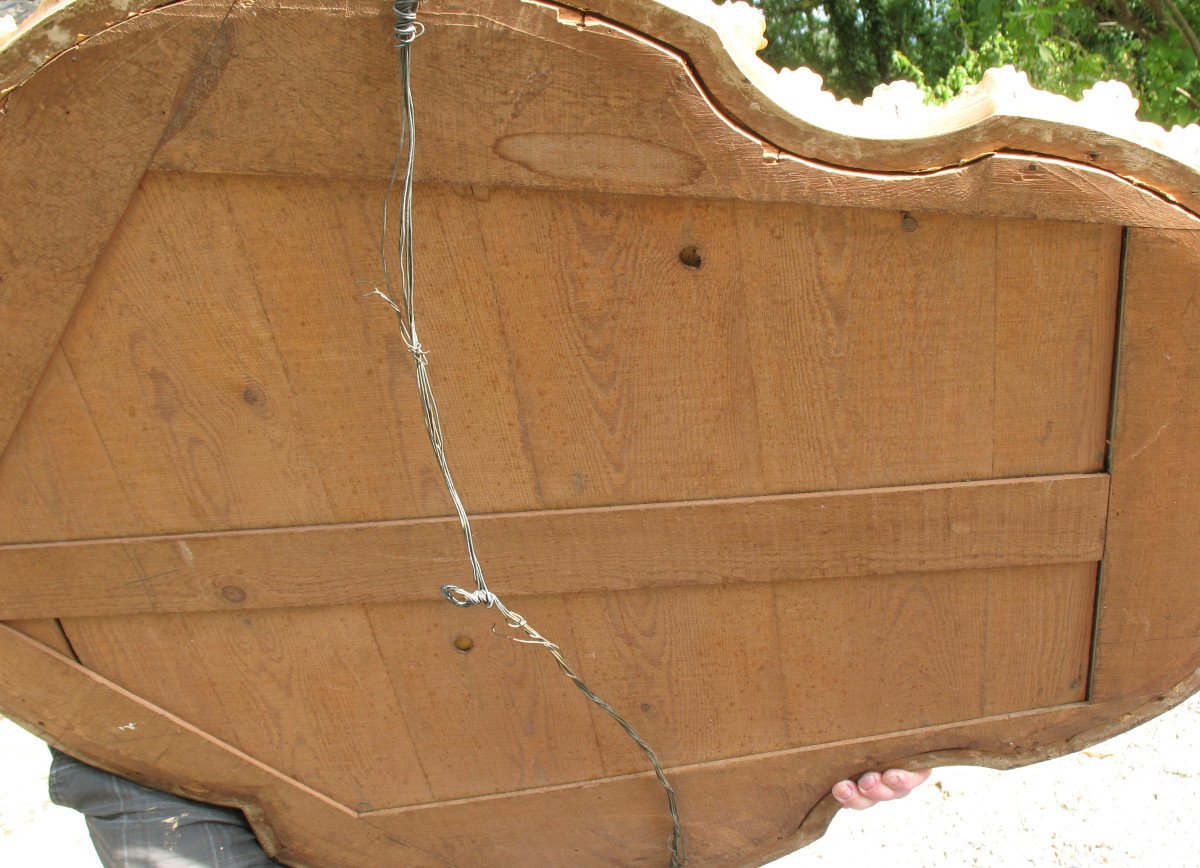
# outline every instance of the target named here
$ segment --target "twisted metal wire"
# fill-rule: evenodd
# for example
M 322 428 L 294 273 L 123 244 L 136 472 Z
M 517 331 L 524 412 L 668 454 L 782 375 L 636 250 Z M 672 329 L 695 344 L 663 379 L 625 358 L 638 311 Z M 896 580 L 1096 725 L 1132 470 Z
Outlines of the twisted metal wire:
M 666 794 L 673 829 L 668 844 L 670 851 L 670 868 L 679 868 L 685 863 L 684 838 L 675 793 L 654 750 L 614 708 L 588 687 L 566 660 L 559 647 L 536 630 L 522 615 L 506 607 L 499 597 L 488 588 L 476 550 L 468 514 L 456 488 L 445 453 L 439 413 L 428 374 L 428 355 L 420 343 L 415 315 L 412 220 L 413 183 L 415 158 L 415 119 L 412 95 L 410 46 L 425 28 L 416 20 L 418 0 L 395 0 L 393 7 L 396 19 L 393 32 L 399 53 L 399 66 L 402 97 L 399 144 L 384 202 L 379 252 L 386 293 L 376 287 L 371 294 L 381 297 L 395 312 L 403 340 L 413 358 L 426 430 L 461 527 L 475 587 L 473 591 L 449 584 L 441 586 L 442 595 L 451 603 L 462 608 L 478 605 L 497 609 L 510 629 L 522 631 L 527 638 L 507 636 L 511 641 L 544 647 L 552 656 L 560 669 L 590 701 L 612 718 L 639 747 L 653 767 L 657 781 Z M 396 280 L 392 274 L 387 251 L 390 203 L 398 178 L 401 182 L 401 192 Z M 395 302 L 395 283 L 400 284 L 399 303 Z

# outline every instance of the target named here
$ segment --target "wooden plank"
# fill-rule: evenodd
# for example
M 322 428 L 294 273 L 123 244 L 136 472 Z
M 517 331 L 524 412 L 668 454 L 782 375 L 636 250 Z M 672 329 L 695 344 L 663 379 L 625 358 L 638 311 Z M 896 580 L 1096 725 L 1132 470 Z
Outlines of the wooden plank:
M 1032 229 L 1022 224 L 919 215 L 751 203 L 695 202 L 446 187 L 424 191 L 422 225 L 454 225 L 456 233 L 433 234 L 423 249 L 423 327 L 459 487 L 472 511 L 485 512 L 748 495 L 1094 470 L 1107 416 L 1097 390 L 1110 350 L 1112 272 L 1093 263 L 1115 259 L 1116 237 L 1108 227 L 1041 223 L 1039 243 L 1060 255 L 1032 265 L 1026 254 Z M 376 276 L 371 224 L 381 193 L 377 185 L 155 175 L 146 181 L 62 344 L 79 391 L 46 390 L 26 427 L 69 426 L 106 451 L 106 460 L 60 443 L 36 454 L 36 473 L 15 456 L 0 464 L 0 513 L 18 516 L 4 542 L 446 515 L 450 510 L 422 430 L 410 365 L 389 312 L 355 283 Z M 135 510 L 88 508 L 119 495 L 95 470 L 108 463 Z M 262 213 L 281 214 L 274 240 L 256 222 Z M 701 268 L 687 268 L 678 255 L 696 246 Z M 51 513 L 29 515 L 27 501 L 56 503 Z M 1025 329 L 1034 338 L 997 342 Z
M 667 765 L 695 763 L 971 719 L 998 707 L 1006 711 L 1082 700 L 1094 596 L 1094 563 L 904 574 L 806 583 L 757 583 L 529 597 L 518 608 L 543 633 L 566 647 L 588 683 L 631 720 Z M 63 623 L 84 664 L 117 683 L 342 804 L 367 810 L 502 793 L 639 772 L 646 760 L 614 723 L 588 706 L 545 653 L 494 634 L 495 612 L 458 610 L 442 602 L 376 605 L 262 612 L 68 619 Z M 877 634 L 866 648 L 855 638 L 862 629 Z M 175 672 L 164 679 L 161 660 L 170 658 Z
M 544 653 L 493 634 L 497 619 L 495 611 L 453 609 L 442 601 L 367 607 L 371 625 L 387 666 L 390 686 L 418 745 L 436 800 L 502 792 L 606 775 L 598 732 L 612 722 L 592 713 L 587 702 Z M 569 600 L 556 596 L 521 599 L 521 614 L 549 632 L 575 658 L 582 656 L 566 616 Z M 381 793 L 377 804 L 383 805 L 390 793 Z
M 787 468 L 812 464 L 820 487 L 835 488 L 888 484 L 1100 469 L 1107 400 L 1078 402 L 1078 395 L 1094 396 L 1111 347 L 1116 272 L 1093 265 L 1097 254 L 1115 261 L 1119 250 L 1117 233 L 1107 228 L 1060 225 L 1049 229 L 1061 253 L 1053 266 L 1027 258 L 1033 225 L 910 215 L 908 225 L 880 212 L 800 212 L 742 207 L 736 213 L 739 238 L 770 237 L 782 243 L 743 243 L 736 273 L 753 288 L 731 300 L 746 307 L 754 327 L 743 335 L 752 375 L 743 387 L 754 395 L 766 479 L 796 472 Z M 1043 308 L 1051 295 L 1064 315 L 1030 324 L 1025 313 Z M 1029 339 L 1004 341 L 1023 326 L 1036 328 L 1039 355 L 1028 354 Z M 1063 426 L 1061 436 L 1046 438 L 1045 430 Z M 869 236 L 873 254 L 861 255 Z M 900 273 L 885 265 L 904 262 Z M 714 280 L 737 278 L 716 272 Z
M 1200 246 L 1190 234 L 1130 230 L 1128 242 L 1111 465 L 1113 480 L 1109 528 L 1102 578 L 1093 696 L 1102 699 L 1167 690 L 1200 666 L 1200 537 L 1196 515 L 1200 514 L 1200 466 L 1195 457 L 1200 433 L 1200 371 L 1195 360 L 1200 347 L 1200 309 L 1197 297 L 1197 275 L 1200 271 Z
M 240 614 L 207 614 L 65 619 L 63 625 L 84 665 L 230 745 L 285 773 L 291 778 L 358 812 L 386 804 L 429 801 L 433 795 L 407 729 L 405 714 L 387 687 L 387 676 L 364 611 L 357 607 Z
M 912 768 L 964 764 L 1006 769 L 1077 750 L 1121 732 L 1181 701 L 1186 692 L 1161 699 L 1137 698 L 1094 705 L 1081 704 L 992 717 L 863 739 L 674 768 L 671 777 L 687 810 L 684 820 L 690 863 L 707 866 L 763 865 L 819 838 L 838 808 L 828 793 L 833 782 L 868 771 L 900 766 Z M 645 773 L 566 787 L 545 788 L 507 796 L 376 812 L 364 816 L 371 825 L 408 838 L 450 862 L 478 860 L 524 868 L 564 861 L 589 866 L 613 864 L 659 867 L 664 861 L 665 841 L 670 830 L 653 777 Z M 540 831 L 536 836 L 512 832 L 532 825 Z
M 372 864 L 375 860 L 414 866 L 445 865 L 441 860 L 408 844 L 398 836 L 357 824 L 354 812 L 301 785 L 268 766 L 6 626 L 0 624 L 0 657 L 10 664 L 0 668 L 0 711 L 47 741 L 91 763 L 151 787 L 171 791 L 190 798 L 242 808 L 268 852 L 288 863 L 345 866 Z
M 58 619 L 31 619 L 4 621 L 4 625 L 37 641 L 70 659 L 75 659 L 75 655 Z
M 15 539 L 52 540 L 131 534 L 147 523 L 138 500 L 127 496 L 65 356 L 57 347 L 0 464 L 0 523 L 5 535 Z M 69 451 L 63 449 L 65 443 L 71 443 Z
M 1102 557 L 1108 484 L 1105 475 L 1099 474 L 624 507 L 476 516 L 474 533 L 492 584 L 508 596 L 779 580 L 795 581 L 860 575 L 1089 561 Z M 464 581 L 465 559 L 456 519 L 439 519 L 88 542 L 0 546 L 0 619 L 260 608 L 434 599 L 442 583 Z
M 207 204 L 226 213 L 230 207 L 221 195 L 204 205 L 145 182 L 98 268 L 61 344 L 96 428 L 126 493 L 158 527 L 193 527 L 316 523 L 334 520 L 292 399 L 285 362 L 279 357 L 254 279 L 242 266 L 242 240 L 231 220 L 215 221 L 196 213 Z M 202 238 L 208 250 L 225 250 L 223 255 L 202 254 L 195 242 Z M 202 273 L 188 264 L 205 261 Z
M 379 862 L 420 866 L 485 860 L 517 866 L 541 864 L 610 864 L 618 841 L 622 864 L 661 865 L 666 830 L 660 791 L 646 773 L 522 793 L 371 813 L 358 817 L 267 766 L 10 629 L 0 626 L 0 655 L 15 665 L 0 668 L 0 710 L 52 743 L 69 746 L 88 761 L 147 784 L 193 797 L 243 807 L 272 854 L 291 863 L 349 866 Z M 834 781 L 869 768 L 972 763 L 1004 768 L 1080 748 L 1121 731 L 1176 704 L 1196 687 L 1194 682 L 1157 701 L 1142 698 L 1038 710 L 892 734 L 888 738 L 855 740 L 676 768 L 673 776 L 689 811 L 685 822 L 695 864 L 760 863 L 817 838 L 834 811 L 823 798 Z M 22 673 L 43 688 L 34 695 L 13 674 Z M 532 821 L 541 833 L 531 837 L 527 830 Z
M 968 156 L 947 151 L 941 172 L 920 175 L 870 174 L 803 159 L 784 159 L 753 130 L 761 112 L 745 112 L 749 126 L 717 113 L 687 63 L 645 41 L 607 29 L 563 27 L 542 4 L 498 4 L 484 13 L 463 3 L 445 3 L 421 10 L 427 30 L 413 63 L 422 123 L 418 180 L 676 196 L 806 202 L 815 204 L 1198 228 L 1196 217 L 1106 171 L 1062 160 L 1000 155 L 965 165 Z M 362 113 L 363 101 L 394 100 L 395 75 L 387 41 L 377 37 L 386 26 L 386 8 L 350 4 L 351 13 L 292 1 L 286 4 L 256 3 L 252 13 L 235 12 L 231 23 L 241 46 L 206 100 L 155 157 L 155 168 L 189 172 L 388 178 L 396 132 L 392 113 Z M 277 63 L 298 42 L 311 46 L 303 66 Z M 344 57 L 357 58 L 354 81 L 346 80 Z M 317 113 L 329 121 L 314 130 L 307 120 Z M 814 158 L 811 143 L 793 153 Z M 378 18 L 377 26 L 363 27 L 363 17 Z M 839 167 L 860 165 L 853 160 L 836 160 Z
M 1000 714 L 1028 707 L 1047 706 L 1086 699 L 1097 590 L 1097 564 L 1058 564 L 1044 570 L 1016 570 L 990 578 L 987 592 L 984 689 L 980 709 L 980 716 Z M 1061 617 L 1046 617 L 1048 612 L 1062 613 Z
M 654 42 L 676 57 L 686 57 L 714 104 L 722 107 L 733 123 L 753 130 L 779 149 L 829 164 L 886 172 L 938 169 L 1001 151 L 1040 153 L 1097 167 L 1150 185 L 1196 213 L 1200 208 L 1194 150 L 1182 131 L 1176 135 L 1137 120 L 1135 99 L 1114 100 L 1103 88 L 1082 104 L 1030 89 L 1027 79 L 993 69 L 990 80 L 939 112 L 930 113 L 925 105 L 883 94 L 871 111 L 847 111 L 826 96 L 774 71 L 755 55 L 754 29 L 743 14 L 695 4 L 687 14 L 678 14 L 676 4 L 645 3 L 640 0 L 597 0 L 580 7 L 541 0 L 537 3 L 557 12 L 563 25 Z M 715 18 L 724 20 L 719 35 L 709 24 Z
M 789 682 L 781 649 L 793 640 L 775 618 L 775 599 L 780 591 L 777 583 L 703 586 L 668 590 L 648 589 L 568 596 L 570 618 L 565 632 L 572 640 L 572 650 L 588 683 L 622 711 L 667 765 L 760 752 L 795 744 L 801 736 L 790 728 Z M 595 729 L 608 775 L 636 772 L 645 768 L 645 759 L 619 728 L 598 717 Z M 904 585 L 908 576 L 895 579 Z
M 1113 350 L 1120 277 L 1121 227 L 1063 226 L 1049 234 L 1036 222 L 1011 222 L 998 227 L 998 253 L 1009 265 L 998 273 L 997 299 L 1020 299 L 1019 304 L 998 304 L 993 318 L 996 344 L 1005 348 L 1006 364 L 996 365 L 993 460 L 996 473 L 1018 475 L 1053 472 L 1063 465 L 1064 455 L 1071 466 L 1102 468 L 1107 456 L 1108 412 L 1112 384 Z M 1094 296 L 1067 299 L 1055 288 L 1068 285 L 1090 288 Z M 1071 394 L 1070 412 L 1064 413 L 1059 395 Z M 1054 358 L 1053 364 L 1032 375 L 1041 359 Z M 1077 252 L 1069 257 L 1060 255 L 1065 247 Z M 1032 376 L 1038 376 L 1039 386 L 1030 388 Z
M 1042 567 L 855 580 L 852 586 L 831 582 L 781 586 L 775 610 L 780 640 L 779 656 L 785 677 L 792 744 L 815 743 L 941 723 L 994 713 L 1082 700 L 1086 693 L 1086 671 L 1095 589 L 1095 564 L 1060 564 Z M 1032 657 L 1026 633 L 1038 634 L 1043 656 Z
M 989 93 L 967 101 L 965 115 L 938 116 L 930 128 L 922 117 L 895 140 L 872 129 L 859 139 L 806 120 L 757 91 L 701 22 L 657 3 L 598 0 L 586 12 L 558 3 L 498 5 L 485 13 L 468 4 L 445 2 L 421 10 L 430 35 L 416 55 L 420 94 L 432 94 L 420 111 L 442 121 L 421 135 L 435 143 L 421 158 L 443 180 L 484 180 L 469 173 L 483 165 L 493 184 L 506 176 L 521 184 L 562 183 L 595 189 L 611 181 L 637 181 L 673 192 L 670 172 L 653 171 L 682 164 L 687 181 L 698 162 L 706 168 L 684 190 L 744 186 L 738 197 L 782 196 L 832 204 L 936 210 L 1194 229 L 1196 217 L 1122 178 L 1150 179 L 1195 210 L 1197 193 L 1186 166 L 1147 147 L 1134 117 L 1116 118 L 1108 102 L 1089 115 L 1090 124 L 1123 129 L 1116 135 L 1066 123 L 1054 116 L 1031 122 L 1020 109 L 1036 110 L 1044 101 L 1009 104 L 999 113 Z M 316 0 L 285 3 L 255 3 L 252 14 L 237 10 L 238 27 L 254 33 L 240 40 L 239 61 L 226 69 L 234 81 L 206 95 L 212 108 L 157 159 L 162 167 L 224 172 L 388 175 L 391 117 L 358 113 L 365 93 L 375 100 L 395 86 L 386 41 L 375 37 L 389 27 L 386 8 L 354 2 L 335 11 Z M 75 0 L 50 20 L 38 23 L 7 49 L 0 65 L 0 96 L 83 34 L 91 34 L 162 0 Z M 600 131 L 547 135 L 590 114 L 577 103 L 625 98 Z M 310 41 L 304 66 L 278 66 L 302 37 Z M 482 60 L 511 54 L 537 56 L 536 69 Z M 244 113 L 255 118 L 256 137 L 229 118 Z M 555 124 L 537 124 L 549 106 L 565 106 Z M 631 111 L 654 111 L 650 124 L 630 124 Z M 345 81 L 346 56 L 358 58 L 354 82 Z M 318 111 L 331 122 L 317 131 L 306 121 Z M 781 161 L 798 164 L 780 169 L 779 146 L 801 156 Z M 366 18 L 374 20 L 368 35 L 348 33 Z M 1009 149 L 1057 156 L 1037 158 L 999 153 Z M 500 143 L 494 130 L 513 126 L 517 133 Z M 887 174 L 856 171 L 849 166 L 883 169 Z M 442 110 L 468 105 L 448 120 Z M 546 158 L 532 170 L 525 165 L 540 154 Z M 510 67 L 516 77 L 505 81 L 500 73 Z M 775 180 L 787 176 L 787 193 Z M 773 75 L 755 58 L 759 72 Z M 204 140 L 223 146 L 206 150 Z
M 86 51 L 66 51 L 6 97 L 0 135 L 6 157 L 0 166 L 0 200 L 5 203 L 0 246 L 0 323 L 0 453 L 10 438 L 76 306 L 92 268 L 117 223 L 165 129 L 179 120 L 181 96 L 218 34 L 228 4 L 201 2 L 182 15 L 165 10 L 155 21 L 140 19 L 90 40 Z

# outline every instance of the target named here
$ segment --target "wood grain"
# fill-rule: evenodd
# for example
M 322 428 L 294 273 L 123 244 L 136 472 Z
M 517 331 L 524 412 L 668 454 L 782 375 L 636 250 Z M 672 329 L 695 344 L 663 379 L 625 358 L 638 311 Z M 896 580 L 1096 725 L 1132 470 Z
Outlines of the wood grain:
M 118 221 L 165 129 L 173 121 L 182 89 L 218 35 L 224 9 L 199 3 L 194 7 L 205 14 L 181 16 L 167 12 L 155 23 L 132 22 L 91 41 L 86 52 L 74 51 L 64 54 L 6 98 L 0 131 L 5 157 L 0 166 L 0 201 L 4 202 L 0 239 L 0 385 L 0 455 L 10 438 L 81 295 L 91 269 Z
M 85 537 L 101 532 L 129 534 L 146 525 L 138 500 L 128 497 L 81 393 L 66 356 L 56 347 L 26 412 L 28 420 L 18 426 L 0 463 L 2 486 L 0 497 L 0 529 L 17 539 L 52 540 Z M 64 450 L 64 441 L 70 443 L 70 450 Z
M 1085 131 L 990 117 L 937 141 L 864 143 L 813 130 L 751 95 L 695 24 L 651 5 L 605 0 L 589 11 L 501 1 L 430 6 L 415 72 L 421 143 L 417 203 L 419 312 L 455 466 L 492 580 L 651 741 L 679 785 L 694 865 L 752 865 L 809 841 L 829 815 L 828 785 L 865 769 L 962 760 L 1006 767 L 1078 747 L 1170 706 L 1197 686 L 1200 597 L 1192 593 L 1197 483 L 1188 447 L 1195 437 L 1197 218 L 1161 194 L 1196 203 L 1195 175 L 1142 147 Z M 22 163 L 46 154 L 36 173 L 0 174 L 0 318 L 0 443 L 0 707 L 59 745 L 139 781 L 246 808 L 272 852 L 293 864 L 660 864 L 667 817 L 642 757 L 539 653 L 493 632 L 495 612 L 456 610 L 435 597 L 438 583 L 464 580 L 461 544 L 424 437 L 406 353 L 388 312 L 362 294 L 378 277 L 374 233 L 395 142 L 395 72 L 385 6 L 297 0 L 232 5 L 191 0 L 116 25 L 111 3 L 86 0 L 0 56 L 1 135 Z M 57 56 L 70 20 L 106 30 Z M 1111 453 L 1105 455 L 1114 344 L 1120 347 Z M 1125 322 L 1116 325 L 1122 262 Z
M 484 860 L 516 865 L 548 864 L 567 852 L 577 865 L 604 865 L 619 842 L 623 864 L 661 864 L 666 825 L 658 804 L 662 795 L 646 773 L 516 794 L 356 815 L 155 706 L 10 629 L 0 626 L 0 654 L 17 665 L 0 669 L 0 704 L 18 721 L 54 744 L 67 745 L 87 760 L 153 786 L 180 791 L 177 780 L 189 780 L 183 795 L 242 806 L 271 852 L 291 864 L 359 865 L 382 859 L 418 866 Z M 691 816 L 687 827 L 694 864 L 720 866 L 762 862 L 816 838 L 833 813 L 825 797 L 829 786 L 849 770 L 967 762 L 1005 768 L 1088 746 L 1173 706 L 1196 687 L 1196 678 L 1167 696 L 1043 709 L 897 733 L 883 739 L 852 740 L 678 768 L 673 772 Z M 47 690 L 35 698 L 7 675 L 24 672 Z M 730 800 L 735 789 L 758 793 L 755 800 Z M 541 831 L 531 839 L 524 830 L 531 822 Z
M 267 850 L 287 864 L 340 866 L 363 865 L 379 859 L 396 864 L 419 866 L 445 865 L 444 861 L 404 841 L 399 835 L 357 824 L 354 813 L 259 762 L 10 628 L 0 624 L 0 654 L 11 666 L 0 667 L 0 702 L 6 714 L 47 741 L 99 767 L 115 771 L 132 780 L 190 798 L 243 808 Z
M 74 652 L 67 639 L 60 623 L 57 619 L 47 618 L 43 619 L 24 619 L 1 622 L 6 626 L 37 641 L 70 659 L 75 659 Z
M 1083 699 L 1093 613 L 1095 564 L 912 573 L 799 584 L 774 582 L 542 596 L 520 599 L 519 611 L 567 649 L 586 681 L 632 721 L 666 764 L 673 766 L 824 743 Z M 65 619 L 64 627 L 85 666 L 342 804 L 361 811 L 502 793 L 639 772 L 646 760 L 612 721 L 587 706 L 545 653 L 492 632 L 498 616 L 485 610 L 463 612 L 442 602 L 308 608 L 299 610 Z M 1021 625 L 1033 615 L 1053 626 L 1032 643 Z M 170 658 L 173 672 L 164 678 L 161 660 Z
M 1108 484 L 1103 474 L 670 504 L 476 516 L 474 533 L 491 582 L 508 597 L 577 591 L 681 587 L 735 582 L 794 581 L 924 571 L 1095 561 L 1102 557 Z M 0 618 L 255 609 L 352 603 L 439 599 L 440 584 L 463 581 L 462 539 L 456 520 L 442 519 L 58 544 L 0 546 Z
M 1102 578 L 1096 653 L 1094 696 L 1103 699 L 1169 690 L 1200 662 L 1200 592 L 1196 581 L 1200 560 L 1200 470 L 1194 450 L 1200 434 L 1200 299 L 1197 295 L 1200 249 L 1190 235 L 1130 230 L 1128 245 L 1113 437 L 1110 525 Z
M 738 496 L 1096 470 L 1107 425 L 1102 385 L 1109 362 L 1118 238 L 1110 227 L 1005 221 L 801 206 L 429 186 L 419 200 L 422 225 L 455 226 L 454 233 L 430 234 L 421 249 L 423 331 L 460 489 L 473 512 L 491 512 Z M 451 512 L 426 443 L 406 355 L 389 313 L 356 282 L 377 279 L 372 229 L 381 196 L 379 185 L 152 174 L 144 183 L 63 340 L 64 372 L 37 394 L 12 456 L 0 464 L 0 513 L 15 520 L 2 531 L 6 542 L 282 526 L 443 515 Z M 36 445 L 51 425 L 79 431 L 82 447 Z M 1039 249 L 1062 252 L 1044 261 L 1027 257 L 1034 235 Z M 696 247 L 700 268 L 683 265 L 680 252 Z
M 656 3 L 600 0 L 585 10 L 555 3 L 496 5 L 485 12 L 466 3 L 444 2 L 421 8 L 430 33 L 417 57 L 421 94 L 437 93 L 422 110 L 423 118 L 474 100 L 467 110 L 427 131 L 439 146 L 423 160 L 439 164 L 440 178 L 463 180 L 479 165 L 527 183 L 550 177 L 602 185 L 613 168 L 630 182 L 653 154 L 660 172 L 640 179 L 662 187 L 727 185 L 742 174 L 763 176 L 747 186 L 759 196 L 776 196 L 780 147 L 806 165 L 793 175 L 789 196 L 842 204 L 934 209 L 1183 228 L 1195 225 L 1194 216 L 1139 186 L 1149 183 L 1195 209 L 1198 194 L 1189 167 L 1119 135 L 1044 118 L 1000 114 L 986 93 L 960 104 L 962 111 L 896 139 L 860 139 L 816 126 L 777 105 L 749 83 L 705 25 Z M 237 77 L 237 88 L 213 87 L 204 96 L 214 107 L 159 160 L 163 167 L 309 173 L 314 158 L 333 175 L 366 171 L 386 177 L 387 150 L 374 155 L 364 142 L 391 141 L 390 114 L 364 115 L 357 108 L 393 92 L 385 8 L 353 2 L 334 11 L 318 0 L 236 7 L 231 22 L 252 35 L 239 39 L 238 59 L 225 73 Z M 162 1 L 73 0 L 48 18 L 34 22 L 0 57 L 0 99 L 74 42 Z M 625 99 L 600 128 L 578 128 L 590 112 L 579 102 Z M 552 105 L 569 106 L 553 123 L 533 126 L 519 121 Z M 259 138 L 223 119 L 231 110 L 254 115 Z M 303 65 L 293 63 L 291 32 L 312 40 Z M 500 55 L 520 58 L 523 52 L 539 59 L 533 68 L 483 61 Z M 710 141 L 737 155 L 738 168 L 716 165 L 721 148 L 697 155 Z M 230 144 L 219 157 L 200 143 L 205 140 Z M 344 57 L 360 59 L 353 80 L 347 80 Z M 651 125 L 624 122 L 655 110 Z M 1131 117 L 1121 125 L 1135 139 L 1141 133 Z M 317 129 L 306 121 L 317 114 L 331 121 Z M 1093 122 L 1108 128 L 1113 118 L 1097 113 Z M 551 162 L 526 167 L 540 152 Z M 483 134 L 465 133 L 464 123 L 476 125 Z M 695 177 L 696 162 L 713 170 Z M 982 182 L 987 196 L 971 195 Z M 494 86 L 500 94 L 480 100 Z M 371 33 L 355 37 L 355 26 Z
M 64 619 L 63 626 L 84 665 L 181 717 L 339 803 L 360 811 L 381 804 L 428 801 L 432 793 L 395 697 L 385 687 L 388 678 L 362 609 L 352 607 L 235 615 L 181 615 L 111 619 Z
M 562 26 L 553 10 L 538 4 L 496 4 L 484 14 L 472 5 L 452 2 L 421 8 L 428 29 L 414 60 L 414 85 L 422 120 L 418 180 L 692 197 L 800 201 L 817 204 L 1197 228 L 1196 217 L 1106 171 L 1093 168 L 1078 147 L 1064 148 L 1064 159 L 991 154 L 1003 147 L 937 152 L 942 162 L 920 161 L 921 175 L 898 175 L 898 159 L 886 175 L 854 170 L 867 163 L 821 153 L 828 135 L 812 137 L 781 159 L 778 142 L 755 125 L 765 115 L 796 120 L 764 100 L 733 102 L 733 115 L 716 115 L 706 82 L 694 79 L 690 65 L 645 41 L 607 28 Z M 395 118 L 391 112 L 363 113 L 362 104 L 394 105 L 397 97 L 384 7 L 351 4 L 349 15 L 314 4 L 255 3 L 253 12 L 235 10 L 230 23 L 238 49 L 206 100 L 155 157 L 155 168 L 192 172 L 386 178 L 390 171 Z M 312 46 L 303 64 L 280 63 L 298 41 Z M 345 57 L 357 58 L 354 79 L 347 80 Z M 662 9 L 657 24 L 679 16 Z M 236 122 L 243 113 L 256 119 L 253 126 Z M 320 115 L 326 122 L 313 126 L 306 119 Z M 1050 154 L 1044 144 L 1029 151 Z M 857 142 L 866 151 L 875 143 Z
M 1068 119 L 1035 109 L 1027 117 L 1018 104 L 1010 115 L 983 90 L 955 105 L 956 111 L 937 114 L 933 123 L 916 123 L 901 136 L 869 135 L 865 138 L 830 130 L 786 110 L 764 95 L 736 64 L 707 25 L 660 4 L 628 0 L 596 0 L 583 9 L 550 1 L 546 8 L 558 7 L 561 21 L 567 26 L 636 37 L 645 35 L 687 58 L 712 100 L 739 124 L 751 129 L 780 149 L 836 165 L 888 172 L 940 168 L 1001 150 L 1038 153 L 1100 167 L 1121 176 L 1148 182 L 1195 213 L 1200 202 L 1195 162 L 1131 141 L 1142 133 L 1128 103 L 1121 105 L 1119 118 L 1102 103 L 1082 125 L 1078 114 Z
M 979 719 L 968 723 L 924 728 L 887 736 L 675 768 L 681 804 L 688 807 L 689 861 L 701 866 L 740 866 L 764 864 L 818 838 L 835 811 L 828 789 L 851 769 L 858 773 L 901 765 L 913 768 L 960 763 L 1009 768 L 1085 747 L 1162 710 L 1181 697 L 1175 696 L 1158 704 L 1142 698 L 1091 705 L 1082 704 Z M 612 853 L 619 852 L 621 865 L 661 866 L 663 841 L 669 831 L 660 808 L 661 793 L 650 776 L 641 774 L 567 787 L 541 789 L 497 799 L 490 798 L 372 813 L 363 818 L 373 826 L 406 837 L 448 860 L 483 858 L 497 864 L 533 867 L 554 862 L 566 848 L 574 864 L 593 866 L 612 864 Z M 533 840 L 519 839 L 507 831 L 531 824 L 540 831 Z M 734 792 L 754 794 L 743 799 L 731 796 Z M 454 829 L 469 829 L 465 836 L 452 834 Z

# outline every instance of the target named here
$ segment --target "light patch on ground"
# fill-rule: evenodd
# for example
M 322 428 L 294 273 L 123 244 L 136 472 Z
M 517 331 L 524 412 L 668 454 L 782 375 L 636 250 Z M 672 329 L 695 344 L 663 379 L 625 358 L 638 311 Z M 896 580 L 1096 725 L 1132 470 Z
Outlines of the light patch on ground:
M 50 755 L 46 745 L 9 720 L 0 718 L 0 855 L 0 865 L 9 868 L 45 868 L 52 865 L 68 868 L 99 868 L 100 862 L 92 846 L 81 815 L 74 811 L 53 805 L 46 794 Z

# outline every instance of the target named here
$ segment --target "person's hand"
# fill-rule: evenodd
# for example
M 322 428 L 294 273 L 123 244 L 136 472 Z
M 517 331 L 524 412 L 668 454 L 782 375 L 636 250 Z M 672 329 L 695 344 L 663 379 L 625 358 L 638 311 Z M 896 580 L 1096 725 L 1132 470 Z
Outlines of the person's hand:
M 931 769 L 912 772 L 898 769 L 890 769 L 883 773 L 869 772 L 860 777 L 857 783 L 847 780 L 837 783 L 832 789 L 833 797 L 844 807 L 859 810 L 869 808 L 879 802 L 903 798 L 916 787 L 927 780 L 931 773 Z

